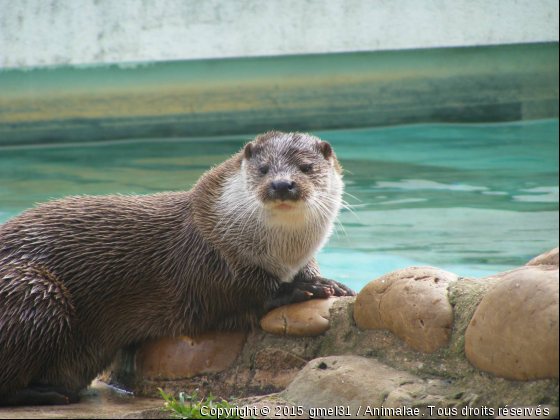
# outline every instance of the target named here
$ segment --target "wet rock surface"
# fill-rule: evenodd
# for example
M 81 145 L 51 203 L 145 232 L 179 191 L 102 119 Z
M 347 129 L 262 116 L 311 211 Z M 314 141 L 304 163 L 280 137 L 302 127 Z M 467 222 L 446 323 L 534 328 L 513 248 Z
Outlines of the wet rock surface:
M 315 299 L 305 302 L 285 306 L 274 309 L 261 320 L 261 326 L 263 330 L 271 334 L 291 336 L 294 337 L 316 337 L 325 333 L 329 327 L 329 311 L 331 306 L 338 299 L 333 297 L 328 299 Z
M 497 281 L 484 296 L 471 321 L 465 335 L 465 349 L 467 358 L 476 366 L 482 370 L 507 379 L 524 380 L 559 377 L 559 269 L 551 265 L 531 265 L 495 276 L 493 280 Z
M 456 281 L 459 277 L 454 274 L 440 269 L 429 267 L 412 267 L 392 272 L 369 283 L 359 294 L 357 298 L 354 313 L 354 318 L 359 327 L 366 329 L 387 329 L 402 339 L 414 349 L 432 353 L 449 342 L 454 321 L 454 313 L 448 298 L 448 285 Z
M 158 412 L 163 405 L 161 398 L 142 398 L 110 387 L 105 384 L 95 380 L 88 389 L 82 393 L 81 403 L 65 406 L 43 407 L 14 407 L 12 408 L 0 407 L 0 419 L 56 418 L 63 419 L 83 419 L 124 418 L 130 415 L 139 415 L 144 411 L 153 411 Z

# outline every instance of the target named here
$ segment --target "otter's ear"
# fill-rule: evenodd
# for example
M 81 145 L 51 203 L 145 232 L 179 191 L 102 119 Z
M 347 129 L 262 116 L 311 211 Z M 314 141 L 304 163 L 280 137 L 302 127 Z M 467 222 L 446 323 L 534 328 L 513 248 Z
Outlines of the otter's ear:
M 333 151 L 331 146 L 328 142 L 324 141 L 321 141 L 320 144 L 320 149 L 321 153 L 324 157 L 324 158 L 328 160 L 329 159 L 332 157 Z
M 247 160 L 251 158 L 253 154 L 253 143 L 249 142 L 251 143 L 246 144 L 245 148 L 244 149 L 244 155 Z

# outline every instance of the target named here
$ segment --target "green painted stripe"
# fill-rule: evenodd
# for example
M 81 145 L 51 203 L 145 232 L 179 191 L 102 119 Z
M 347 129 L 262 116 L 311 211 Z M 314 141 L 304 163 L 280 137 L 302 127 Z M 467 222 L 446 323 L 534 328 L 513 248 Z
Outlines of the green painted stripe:
M 75 141 L 143 137 L 217 136 L 265 131 L 273 128 L 283 130 L 309 130 L 358 127 L 423 122 L 483 122 L 551 118 L 558 117 L 559 72 L 557 43 L 500 46 L 272 57 L 163 62 L 144 64 L 85 66 L 6 70 L 0 72 L 0 144 L 16 144 L 55 141 Z

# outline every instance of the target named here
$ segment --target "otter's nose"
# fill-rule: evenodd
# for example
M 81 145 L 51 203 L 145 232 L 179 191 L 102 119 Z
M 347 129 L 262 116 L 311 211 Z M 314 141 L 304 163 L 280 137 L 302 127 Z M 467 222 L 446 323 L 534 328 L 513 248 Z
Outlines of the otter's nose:
M 280 199 L 287 199 L 292 198 L 296 188 L 296 183 L 293 181 L 280 180 L 271 182 L 270 186 L 274 196 Z

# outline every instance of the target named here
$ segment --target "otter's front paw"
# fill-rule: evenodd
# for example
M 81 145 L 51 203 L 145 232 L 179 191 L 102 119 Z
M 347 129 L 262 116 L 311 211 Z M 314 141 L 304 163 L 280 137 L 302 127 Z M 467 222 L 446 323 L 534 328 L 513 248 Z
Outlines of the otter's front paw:
M 270 301 L 265 306 L 266 310 L 269 311 L 277 307 L 278 307 L 290 304 L 303 302 L 311 299 L 318 298 L 325 299 L 335 295 L 336 291 L 331 285 L 307 282 L 294 282 L 292 283 L 283 283 Z
M 277 307 L 295 303 L 303 302 L 312 299 L 326 299 L 332 296 L 342 297 L 343 296 L 356 296 L 355 292 L 346 286 L 338 282 L 321 277 L 314 277 L 313 279 L 307 280 L 296 280 L 291 283 L 283 283 L 272 299 L 265 305 L 268 311 Z
M 357 294 L 353 290 L 341 283 L 335 281 L 321 277 L 313 277 L 315 284 L 320 284 L 326 287 L 330 287 L 334 290 L 333 296 L 341 297 L 344 296 L 356 296 Z

